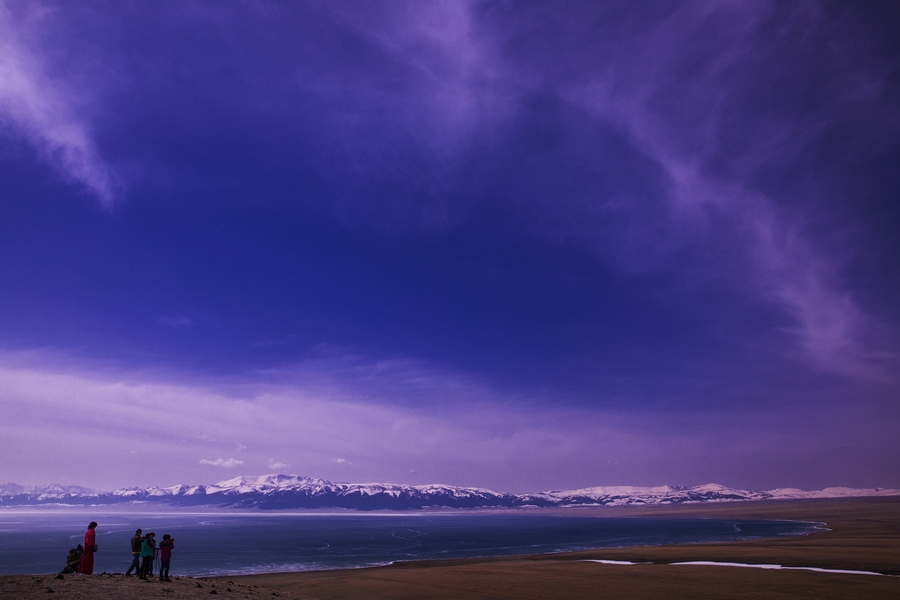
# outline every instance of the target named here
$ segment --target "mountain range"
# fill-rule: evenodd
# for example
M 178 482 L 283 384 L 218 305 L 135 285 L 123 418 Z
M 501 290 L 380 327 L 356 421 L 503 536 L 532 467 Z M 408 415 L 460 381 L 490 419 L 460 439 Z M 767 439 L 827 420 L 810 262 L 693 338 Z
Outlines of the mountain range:
M 321 479 L 272 473 L 271 475 L 237 477 L 211 485 L 178 485 L 170 487 L 125 488 L 109 492 L 101 492 L 78 486 L 23 486 L 12 483 L 0 483 L 0 507 L 43 505 L 87 506 L 144 503 L 155 503 L 170 506 L 214 506 L 232 508 L 289 509 L 335 508 L 365 510 L 409 510 L 429 508 L 491 508 L 648 505 L 757 500 L 886 496 L 900 496 L 900 490 L 879 488 L 865 489 L 834 487 L 814 491 L 786 488 L 763 491 L 740 490 L 714 484 L 691 487 L 663 486 L 658 487 L 606 486 L 523 494 L 502 493 L 487 489 L 438 485 L 421 485 L 336 483 Z

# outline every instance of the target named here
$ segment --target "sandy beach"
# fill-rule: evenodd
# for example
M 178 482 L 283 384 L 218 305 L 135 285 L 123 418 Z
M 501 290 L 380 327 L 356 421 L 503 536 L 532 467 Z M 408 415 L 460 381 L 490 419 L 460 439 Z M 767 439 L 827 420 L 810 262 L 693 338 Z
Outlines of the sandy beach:
M 570 514 L 636 518 L 647 516 L 802 520 L 826 524 L 827 529 L 805 536 L 732 543 L 626 548 L 507 558 L 413 562 L 366 569 L 256 575 L 210 579 L 174 578 L 173 583 L 145 582 L 116 573 L 55 579 L 55 575 L 0 576 L 0 598 L 72 598 L 78 600 L 127 597 L 148 599 L 225 597 L 247 599 L 272 598 L 361 599 L 473 599 L 718 598 L 900 598 L 900 498 L 726 503 L 665 507 L 591 508 L 577 509 Z M 750 568 L 733 566 L 692 566 L 671 563 L 701 561 L 814 568 L 825 571 Z M 602 564 L 596 560 L 617 561 L 643 564 Z M 834 571 L 864 571 L 883 575 L 844 573 Z
M 0 576 L 0 599 L 30 600 L 50 598 L 80 600 L 113 600 L 123 598 L 139 598 L 143 600 L 177 599 L 194 600 L 222 597 L 234 600 L 257 600 L 278 598 L 284 600 L 308 600 L 307 596 L 284 590 L 276 590 L 258 585 L 239 584 L 229 580 L 213 580 L 184 577 L 173 577 L 171 582 L 143 581 L 135 577 L 126 577 L 121 573 L 103 573 L 90 576 L 66 575 L 61 580 L 55 575 L 34 575 Z
M 623 517 L 664 516 L 781 519 L 810 521 L 827 524 L 828 530 L 806 536 L 733 543 L 611 549 L 526 557 L 405 563 L 370 569 L 246 576 L 232 579 L 242 584 L 266 586 L 276 591 L 297 593 L 324 600 L 375 599 L 499 599 L 694 598 L 900 598 L 900 570 L 900 498 L 879 499 L 819 500 L 731 503 L 676 506 L 578 509 L 576 514 Z M 811 567 L 833 570 L 870 571 L 894 576 L 861 575 L 799 570 L 772 570 L 716 566 L 674 566 L 670 562 L 707 561 Z M 588 560 L 612 560 L 653 564 L 619 565 L 599 564 Z

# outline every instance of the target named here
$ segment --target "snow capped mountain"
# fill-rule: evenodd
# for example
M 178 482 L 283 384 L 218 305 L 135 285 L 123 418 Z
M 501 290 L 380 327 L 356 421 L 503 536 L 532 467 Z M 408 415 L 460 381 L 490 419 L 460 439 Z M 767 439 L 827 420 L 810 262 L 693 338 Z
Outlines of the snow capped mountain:
M 520 504 L 517 496 L 482 489 L 437 485 L 414 486 L 374 483 L 358 484 L 330 482 L 326 480 L 292 475 L 272 474 L 270 475 L 237 477 L 210 485 L 137 488 L 124 488 L 102 496 L 97 503 L 161 501 L 177 505 L 216 505 L 234 507 L 282 508 L 344 508 L 368 510 L 381 509 L 412 509 L 438 506 L 455 508 L 515 506 Z M 28 498 L 3 498 L 0 493 L 0 506 Z
M 780 488 L 766 492 L 773 499 L 793 499 L 826 498 L 867 497 L 886 496 L 895 496 L 900 495 L 900 490 L 881 488 L 869 488 L 865 489 L 841 487 L 829 487 L 821 490 L 806 491 L 795 488 Z
M 784 488 L 761 492 L 728 488 L 717 484 L 709 484 L 687 488 L 664 486 L 655 487 L 605 486 L 517 495 L 479 488 L 469 488 L 434 484 L 417 486 L 374 483 L 335 483 L 322 479 L 280 474 L 242 476 L 209 485 L 179 485 L 163 488 L 125 488 L 110 492 L 98 492 L 75 486 L 21 486 L 9 483 L 0 484 L 0 507 L 43 504 L 80 505 L 98 505 L 154 502 L 177 506 L 197 506 L 204 505 L 237 508 L 279 509 L 294 508 L 340 508 L 362 510 L 408 510 L 434 507 L 451 508 L 507 508 L 522 507 L 651 505 L 777 499 L 834 498 L 876 496 L 900 496 L 900 490 L 884 489 L 827 488 L 815 491 Z
M 530 495 L 531 500 L 542 499 L 551 504 L 568 505 L 601 505 L 605 506 L 671 504 L 675 503 L 738 500 L 754 500 L 767 498 L 767 492 L 754 492 L 746 490 L 736 490 L 716 484 L 708 484 L 689 488 L 664 486 L 654 487 L 619 486 L 604 486 L 561 491 L 553 491 Z
M 0 483 L 0 497 L 8 496 L 25 495 L 51 497 L 78 496 L 89 496 L 99 494 L 96 491 L 79 486 L 65 486 L 58 484 L 52 484 L 45 486 L 24 486 L 13 483 Z
M 300 486 L 306 487 L 313 486 L 327 486 L 332 484 L 328 481 L 293 475 L 274 474 L 258 476 L 243 476 L 220 482 L 206 489 L 210 493 L 217 491 L 239 493 L 271 491 L 281 489 L 293 489 Z

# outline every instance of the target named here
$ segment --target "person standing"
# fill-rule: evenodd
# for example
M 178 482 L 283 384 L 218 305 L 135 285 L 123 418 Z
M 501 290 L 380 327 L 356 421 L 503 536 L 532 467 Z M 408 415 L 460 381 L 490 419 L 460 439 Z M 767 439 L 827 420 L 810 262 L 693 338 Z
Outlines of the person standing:
M 149 532 L 144 538 L 142 543 L 140 556 L 143 562 L 141 568 L 140 578 L 146 581 L 150 581 L 148 577 L 151 572 L 153 558 L 156 549 L 155 536 L 155 532 Z
M 98 548 L 96 544 L 96 535 L 95 530 L 98 524 L 92 521 L 88 526 L 84 540 L 84 548 L 80 564 L 78 568 L 78 572 L 87 575 L 92 575 L 94 566 L 94 554 Z
M 160 581 L 172 582 L 169 576 L 170 561 L 174 545 L 174 539 L 168 534 L 164 534 L 159 546 L 160 567 L 159 574 Z
M 142 533 L 142 529 L 138 528 L 135 533 L 135 534 L 131 539 L 131 550 L 133 558 L 132 562 L 125 574 L 126 577 L 130 577 L 133 570 L 139 577 L 141 573 L 140 563 L 141 559 Z

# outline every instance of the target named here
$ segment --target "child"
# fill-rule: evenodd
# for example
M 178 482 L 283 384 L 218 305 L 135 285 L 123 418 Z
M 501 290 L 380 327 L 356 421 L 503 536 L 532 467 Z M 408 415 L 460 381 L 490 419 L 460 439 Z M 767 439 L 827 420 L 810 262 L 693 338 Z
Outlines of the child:
M 161 562 L 160 566 L 159 577 L 160 581 L 172 582 L 172 581 L 169 577 L 169 571 L 171 555 L 174 548 L 174 539 L 168 534 L 164 534 L 159 546 L 159 554 Z

